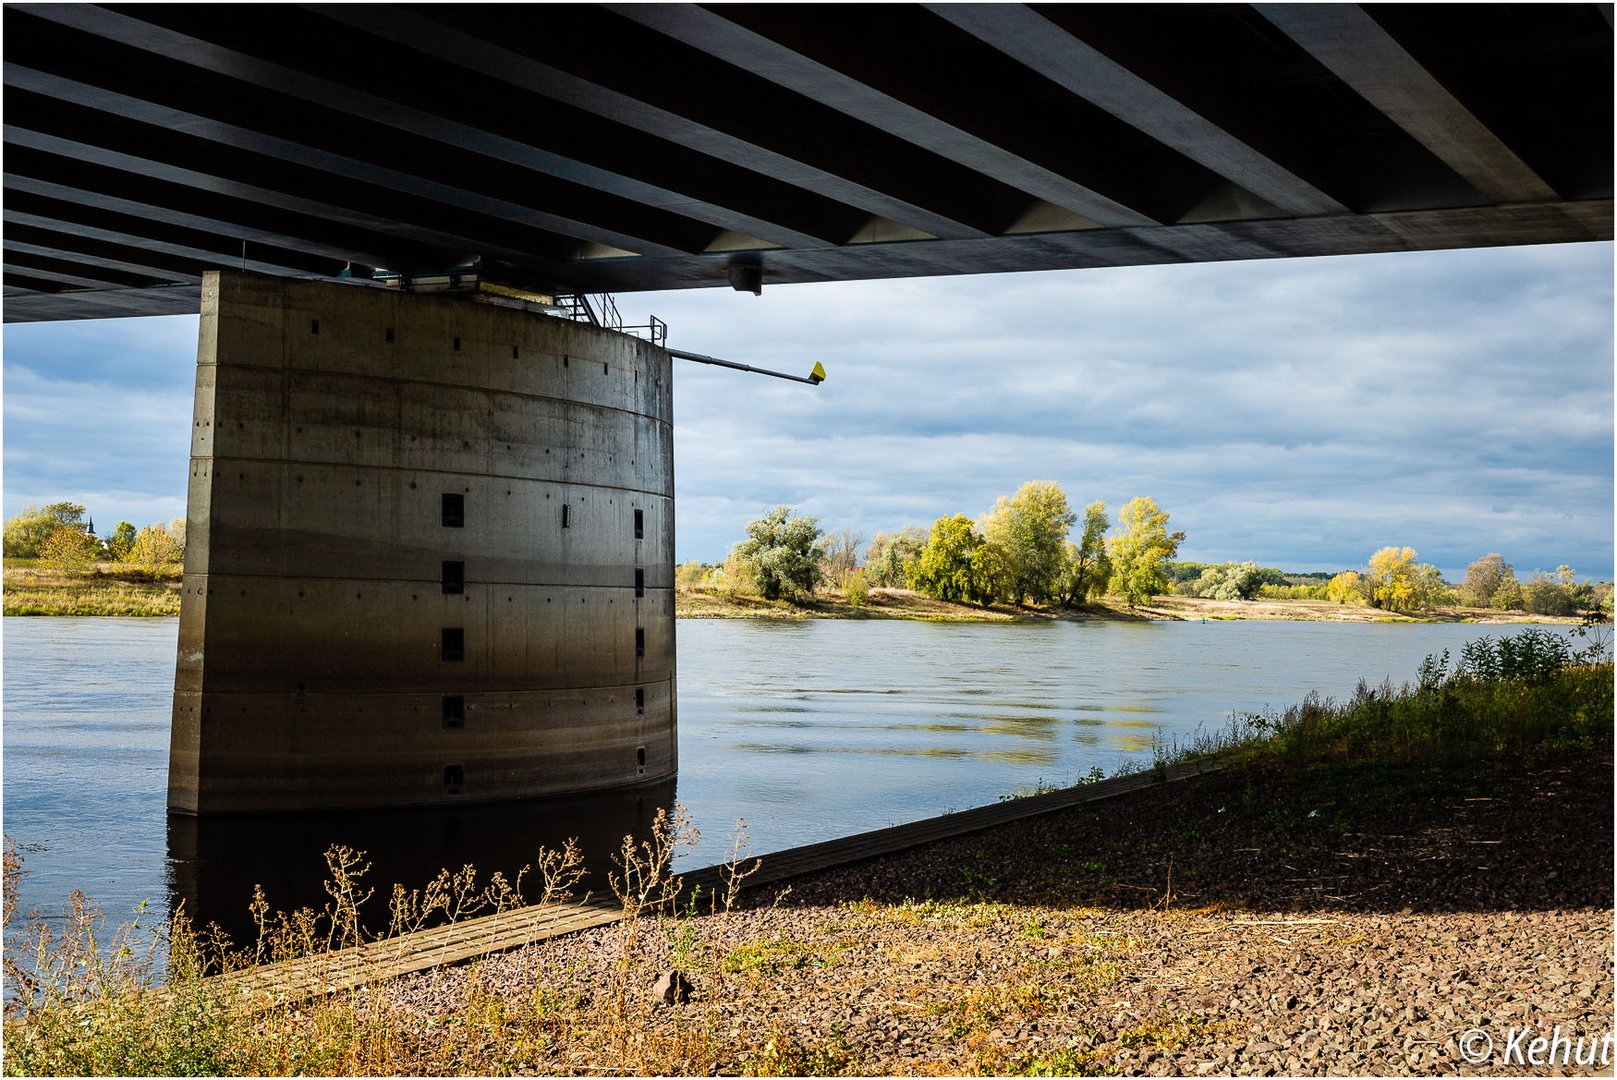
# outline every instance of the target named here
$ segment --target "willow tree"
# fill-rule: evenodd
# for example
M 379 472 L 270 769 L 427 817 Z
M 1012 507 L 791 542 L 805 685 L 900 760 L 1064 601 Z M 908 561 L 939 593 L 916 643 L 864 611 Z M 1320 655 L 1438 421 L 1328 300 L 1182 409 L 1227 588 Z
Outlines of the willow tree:
M 1112 573 L 1112 569 L 1107 549 L 1106 534 L 1111 525 L 1104 501 L 1096 501 L 1086 506 L 1079 542 L 1066 544 L 1066 562 L 1062 602 L 1071 605 L 1085 604 L 1090 598 L 1104 592 Z
M 1139 606 L 1155 595 L 1165 592 L 1169 585 L 1165 564 L 1176 555 L 1185 535 L 1182 531 L 1170 533 L 1167 527 L 1170 516 L 1147 497 L 1137 497 L 1125 505 L 1119 515 L 1120 532 L 1109 538 L 1108 547 L 1112 567 L 1111 592 L 1133 606 Z
M 1004 560 L 1004 594 L 1017 605 L 1028 599 L 1041 603 L 1054 599 L 1060 594 L 1065 562 L 1066 537 L 1076 518 L 1059 483 L 1046 481 L 1027 481 L 1009 498 L 1001 496 L 981 522 L 981 534 L 988 543 L 997 547 Z
M 732 553 L 746 568 L 762 596 L 770 600 L 784 598 L 794 602 L 809 598 L 824 578 L 823 565 L 825 550 L 817 518 L 810 516 L 793 517 L 790 508 L 782 505 L 747 525 L 748 538 L 735 546 Z

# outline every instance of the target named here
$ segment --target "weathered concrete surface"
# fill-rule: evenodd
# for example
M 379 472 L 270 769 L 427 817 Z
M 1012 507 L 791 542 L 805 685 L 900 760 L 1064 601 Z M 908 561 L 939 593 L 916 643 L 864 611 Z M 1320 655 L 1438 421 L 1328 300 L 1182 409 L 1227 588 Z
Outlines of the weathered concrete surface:
M 675 773 L 671 381 L 667 354 L 643 341 L 563 320 L 451 298 L 222 272 L 204 280 L 188 507 L 188 536 L 170 766 L 169 807 L 193 813 L 412 806 L 525 797 L 649 782 Z

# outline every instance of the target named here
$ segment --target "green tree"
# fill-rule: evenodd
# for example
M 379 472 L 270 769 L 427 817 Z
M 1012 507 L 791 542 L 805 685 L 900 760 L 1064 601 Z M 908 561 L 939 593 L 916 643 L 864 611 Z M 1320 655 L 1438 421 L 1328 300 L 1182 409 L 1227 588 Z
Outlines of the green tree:
M 38 558 L 41 554 L 41 547 L 49 536 L 60 527 L 75 527 L 84 532 L 86 508 L 82 505 L 64 501 L 50 504 L 44 508 L 28 507 L 5 523 L 3 533 L 3 555 L 9 558 Z
M 1238 564 L 1226 564 L 1219 566 L 1206 567 L 1193 587 L 1192 595 L 1218 600 L 1252 600 L 1265 584 L 1273 584 L 1270 573 L 1252 561 Z
M 928 542 L 928 532 L 916 526 L 907 526 L 896 534 L 877 533 L 868 544 L 866 555 L 865 572 L 868 583 L 874 587 L 891 588 L 903 587 L 906 583 L 908 568 L 912 565 Z
M 1065 544 L 1066 558 L 1062 601 L 1063 605 L 1077 605 L 1086 603 L 1090 598 L 1103 592 L 1111 576 L 1112 569 L 1107 551 L 1106 534 L 1111 526 L 1104 501 L 1095 501 L 1085 508 L 1079 542 Z
M 1120 532 L 1109 539 L 1108 546 L 1112 566 L 1111 591 L 1133 606 L 1143 604 L 1152 596 L 1165 592 L 1169 585 L 1165 563 L 1175 556 L 1185 534 L 1181 532 L 1168 533 L 1167 526 L 1170 517 L 1148 497 L 1137 497 L 1124 506 L 1119 517 Z
M 1508 580 L 1514 581 L 1514 569 L 1500 553 L 1489 553 L 1468 566 L 1465 578 L 1459 589 L 1460 596 L 1468 605 L 1478 607 L 1492 607 L 1495 597 Z
M 1414 568 L 1414 604 L 1417 609 L 1429 611 L 1454 605 L 1458 599 L 1454 591 L 1442 577 L 1438 568 L 1430 564 L 1420 564 Z
M 842 587 L 844 597 L 852 606 L 862 606 L 867 602 L 869 594 L 869 586 L 863 569 L 856 567 L 849 571 L 843 580 Z
M 997 573 L 994 553 L 978 554 L 985 542 L 965 515 L 957 514 L 939 518 L 933 525 L 927 543 L 910 569 L 909 582 L 911 587 L 928 595 L 945 601 L 984 604 L 993 598 L 992 579 Z
M 816 518 L 811 516 L 793 516 L 790 508 L 783 505 L 747 525 L 748 539 L 737 544 L 732 551 L 747 568 L 761 596 L 770 600 L 784 598 L 795 603 L 808 599 L 824 578 L 822 566 L 826 550 Z
M 981 533 L 985 540 L 999 548 L 1004 556 L 1004 595 L 1019 605 L 1029 598 L 1041 604 L 1059 596 L 1066 560 L 1065 539 L 1076 519 L 1059 484 L 1045 481 L 1027 481 L 1009 498 L 1001 496 L 982 520 Z
M 62 525 L 53 530 L 40 546 L 38 557 L 44 565 L 64 573 L 76 573 L 85 570 L 92 562 L 97 552 L 97 541 L 81 527 L 73 525 Z
M 125 561 L 134 547 L 137 531 L 131 522 L 119 521 L 112 534 L 106 542 L 108 553 L 112 561 Z
M 165 575 L 183 561 L 184 551 L 183 539 L 177 537 L 173 526 L 153 525 L 142 528 L 137 534 L 127 561 L 137 566 L 149 576 L 155 578 Z
M 1556 616 L 1569 616 L 1578 613 L 1578 605 L 1569 586 L 1557 575 L 1535 574 L 1522 588 L 1522 607 L 1529 613 Z
M 1495 610 L 1523 610 L 1524 601 L 1522 585 L 1513 575 L 1501 583 L 1498 589 L 1493 595 L 1491 605 Z

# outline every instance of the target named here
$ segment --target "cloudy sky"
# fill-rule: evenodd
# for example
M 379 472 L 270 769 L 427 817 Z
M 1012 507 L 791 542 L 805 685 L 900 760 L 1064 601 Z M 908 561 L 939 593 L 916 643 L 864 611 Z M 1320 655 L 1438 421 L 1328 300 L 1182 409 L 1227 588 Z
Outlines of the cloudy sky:
M 1565 563 L 1603 580 L 1613 575 L 1613 253 L 1611 244 L 1597 244 L 765 288 L 763 297 L 716 290 L 619 296 L 629 322 L 654 313 L 671 324 L 671 346 L 798 373 L 823 360 L 830 377 L 819 389 L 677 361 L 675 390 L 678 559 L 718 560 L 759 513 L 780 502 L 867 535 L 962 512 L 974 517 L 1027 479 L 1059 481 L 1076 507 L 1101 499 L 1114 511 L 1134 495 L 1151 495 L 1187 535 L 1180 557 L 1205 562 L 1249 559 L 1294 570 L 1360 567 L 1378 546 L 1411 546 L 1455 579 L 1480 554 L 1501 551 L 1522 576 Z M 120 518 L 141 524 L 183 515 L 196 318 L 173 318 L 4 327 L 4 515 L 63 497 L 87 504 L 103 534 Z

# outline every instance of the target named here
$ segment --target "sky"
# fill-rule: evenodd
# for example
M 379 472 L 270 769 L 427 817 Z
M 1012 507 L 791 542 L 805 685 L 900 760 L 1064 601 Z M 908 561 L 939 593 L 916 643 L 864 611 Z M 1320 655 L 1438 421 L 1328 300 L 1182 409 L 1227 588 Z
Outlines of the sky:
M 1596 580 L 1613 578 L 1613 248 L 1606 243 L 768 287 L 760 297 L 719 289 L 617 296 L 628 323 L 664 318 L 674 347 L 801 374 L 819 359 L 830 377 L 817 388 L 675 360 L 676 559 L 720 561 L 750 521 L 778 503 L 869 536 L 959 512 L 974 518 L 1029 479 L 1060 482 L 1076 511 L 1099 499 L 1115 514 L 1130 497 L 1151 496 L 1186 535 L 1179 557 L 1197 562 L 1253 561 L 1294 571 L 1360 568 L 1380 546 L 1408 546 L 1457 581 L 1470 561 L 1497 550 L 1525 577 L 1564 564 Z M 138 525 L 184 516 L 196 317 L 4 326 L 4 515 L 64 498 L 86 504 L 103 536 L 122 518 Z

